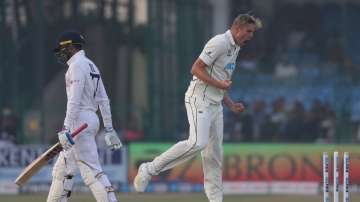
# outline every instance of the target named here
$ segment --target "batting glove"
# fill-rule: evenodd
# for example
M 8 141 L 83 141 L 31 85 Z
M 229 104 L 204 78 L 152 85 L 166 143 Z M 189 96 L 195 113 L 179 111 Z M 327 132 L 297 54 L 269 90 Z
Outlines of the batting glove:
M 116 132 L 113 128 L 106 128 L 105 131 L 105 141 L 107 145 L 110 149 L 114 151 L 115 150 L 120 149 L 122 146 L 122 144 Z
M 63 130 L 59 132 L 58 133 L 58 138 L 60 143 L 62 147 L 65 151 L 69 150 L 74 145 L 74 141 L 72 137 L 71 138 L 70 130 L 66 129 Z

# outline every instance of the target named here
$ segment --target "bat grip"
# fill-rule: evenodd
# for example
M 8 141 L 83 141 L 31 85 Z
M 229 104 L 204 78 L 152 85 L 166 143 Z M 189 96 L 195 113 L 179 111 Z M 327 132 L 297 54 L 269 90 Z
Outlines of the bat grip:
M 71 133 L 71 136 L 74 137 L 77 135 L 86 128 L 88 127 L 88 124 L 86 123 L 82 124 L 81 126 Z

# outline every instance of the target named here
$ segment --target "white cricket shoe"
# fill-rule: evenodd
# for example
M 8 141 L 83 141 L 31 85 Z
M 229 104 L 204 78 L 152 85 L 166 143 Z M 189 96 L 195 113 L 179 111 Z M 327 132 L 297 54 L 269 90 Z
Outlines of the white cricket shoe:
M 134 187 L 137 192 L 144 192 L 148 184 L 151 179 L 152 176 L 151 175 L 148 171 L 147 167 L 147 163 L 142 163 L 139 167 L 138 172 L 135 178 L 134 179 Z

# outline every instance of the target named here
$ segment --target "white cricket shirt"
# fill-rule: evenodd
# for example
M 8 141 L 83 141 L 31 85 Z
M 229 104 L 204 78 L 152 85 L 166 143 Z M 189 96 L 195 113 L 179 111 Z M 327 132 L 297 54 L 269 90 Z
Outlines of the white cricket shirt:
M 225 33 L 221 34 L 215 36 L 207 42 L 202 52 L 199 57 L 207 66 L 207 71 L 211 77 L 220 80 L 231 80 L 231 77 L 236 65 L 236 59 L 238 55 L 240 48 L 235 42 L 229 29 Z M 225 90 L 220 89 L 210 85 L 197 78 L 198 77 L 194 76 L 190 84 L 186 93 L 186 97 L 191 97 L 195 96 L 202 99 L 216 104 L 221 103 L 225 93 Z
M 79 112 L 85 110 L 89 110 L 95 112 L 99 109 L 97 108 L 100 107 L 101 113 L 105 127 L 112 127 L 112 122 L 110 106 L 108 97 L 101 78 L 100 73 L 96 65 L 89 59 L 85 56 L 85 52 L 82 50 L 80 50 L 70 58 L 67 62 L 68 66 L 69 66 L 65 76 L 67 99 L 67 105 L 66 116 L 64 122 L 64 126 L 68 128 L 73 128 L 73 125 L 78 116 Z

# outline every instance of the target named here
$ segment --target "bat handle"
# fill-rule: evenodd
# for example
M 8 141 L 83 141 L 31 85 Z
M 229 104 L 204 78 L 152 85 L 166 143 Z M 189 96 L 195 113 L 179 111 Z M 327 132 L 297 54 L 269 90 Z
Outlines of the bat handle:
M 89 126 L 87 125 L 89 124 L 85 123 L 83 124 L 78 128 L 74 131 L 72 132 L 71 136 L 74 137 L 77 135 L 86 128 Z

